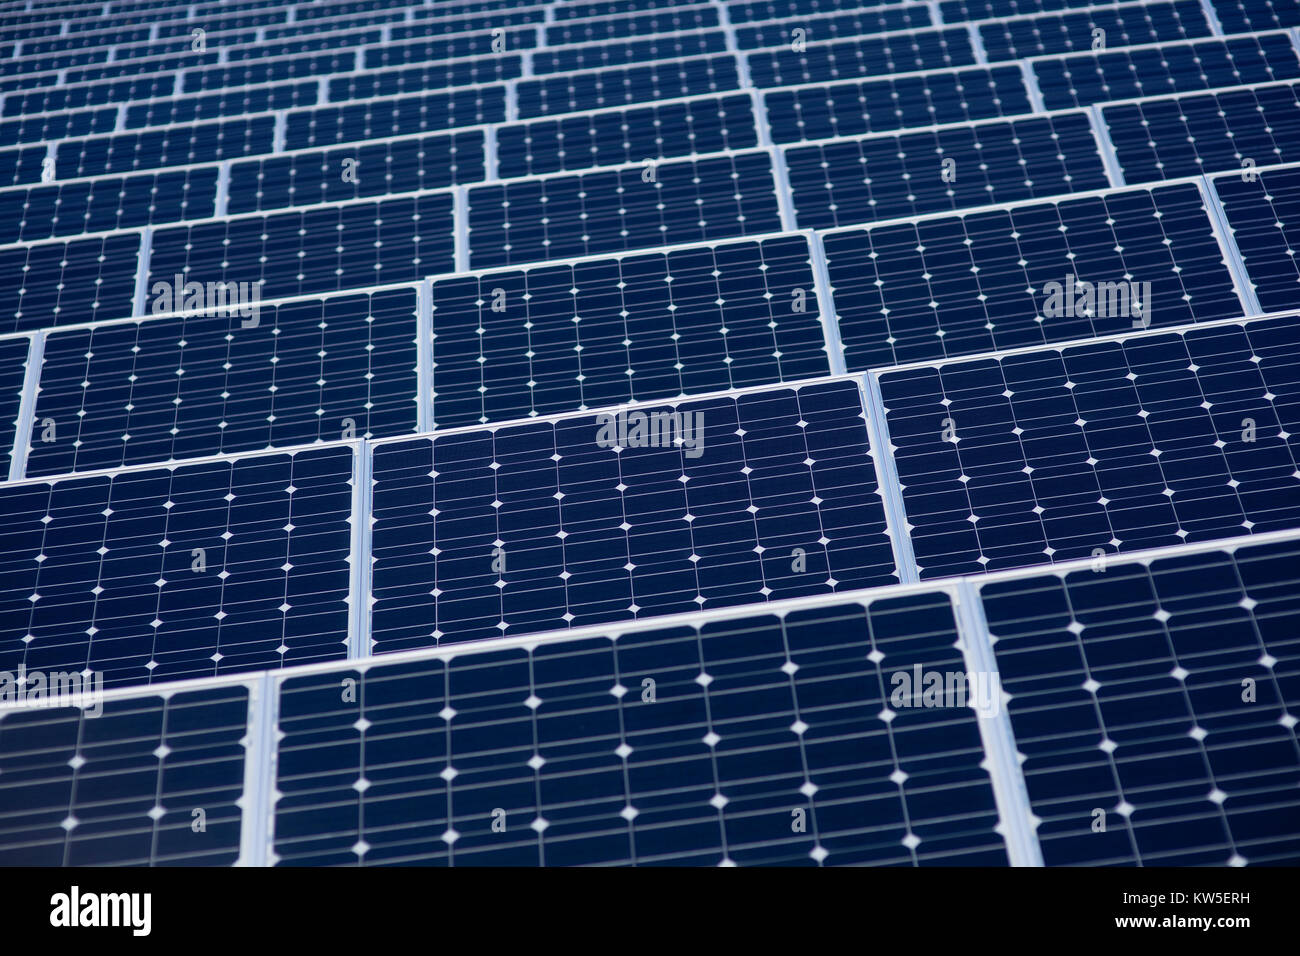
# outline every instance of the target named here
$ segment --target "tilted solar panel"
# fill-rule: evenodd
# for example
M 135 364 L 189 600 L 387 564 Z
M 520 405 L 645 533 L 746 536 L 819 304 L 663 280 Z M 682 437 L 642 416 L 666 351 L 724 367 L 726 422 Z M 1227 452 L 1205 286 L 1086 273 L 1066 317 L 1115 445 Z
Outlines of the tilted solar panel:
M 1257 173 L 1247 169 L 1237 176 L 1223 176 L 1214 178 L 1214 187 L 1224 206 L 1227 222 L 1246 269 L 1252 291 L 1265 311 L 1280 311 L 1294 307 L 1300 299 L 1300 268 L 1296 261 L 1297 237 L 1300 233 L 1300 165 Z
M 92 321 L 98 318 L 119 318 L 131 314 L 135 285 L 136 263 L 142 237 L 134 232 L 65 242 L 54 242 L 0 248 L 0 331 L 11 332 Z

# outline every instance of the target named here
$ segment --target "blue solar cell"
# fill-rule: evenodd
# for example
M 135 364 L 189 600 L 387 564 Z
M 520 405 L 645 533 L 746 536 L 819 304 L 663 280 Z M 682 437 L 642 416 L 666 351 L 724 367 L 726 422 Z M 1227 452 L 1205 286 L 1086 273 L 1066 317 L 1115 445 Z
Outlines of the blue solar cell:
M 406 96 L 327 106 L 290 112 L 286 120 L 285 149 L 293 150 L 328 144 L 343 143 L 474 125 L 503 122 L 506 117 L 504 86 L 486 86 L 422 95 Z
M 880 383 L 917 561 L 923 578 L 1020 566 L 1292 528 L 1300 517 L 1300 477 L 1293 440 L 1300 429 L 1300 320 L 1289 318 L 1212 326 L 1050 350 L 1039 350 L 881 374 Z
M 433 282 L 433 376 L 435 425 L 451 427 L 514 419 L 813 377 L 828 374 L 826 345 L 819 319 L 808 245 L 801 236 L 705 247 L 439 280 Z
M 1006 122 L 989 122 L 900 135 L 888 135 L 788 148 L 784 151 L 797 223 L 801 227 L 823 228 L 958 208 L 1029 199 L 1107 187 L 1109 182 L 1087 114 L 1080 112 Z
M 0 191 L 0 243 L 37 240 L 208 217 L 214 214 L 217 188 L 217 169 L 210 166 L 180 171 L 86 180 Z
M 682 402 L 673 409 L 645 406 L 656 418 L 581 417 L 441 434 L 435 438 L 375 446 L 374 460 L 372 646 L 380 652 L 828 592 L 895 581 L 896 572 L 873 474 L 857 381 L 842 381 Z
M 1300 78 L 1300 58 L 1288 35 L 1268 34 L 1255 37 L 1243 37 L 1076 55 L 1036 60 L 1032 66 L 1047 110 L 1089 105 L 1097 102 Z
M 812 44 L 796 52 L 792 44 L 778 49 L 757 51 L 746 56 L 753 85 L 761 88 L 856 78 L 947 67 L 974 65 L 975 59 L 969 32 L 962 28 L 889 34 L 873 37 Z
M 483 180 L 486 174 L 484 133 L 477 131 L 408 138 L 369 144 L 356 144 L 325 151 L 299 153 L 231 164 L 228 211 L 233 214 L 433 189 Z
M 502 126 L 497 129 L 497 175 L 505 179 L 599 166 L 617 165 L 649 159 L 748 148 L 758 145 L 752 101 L 745 93 L 728 96 L 652 105 L 644 107 Z
M 91 321 L 102 318 L 120 318 L 131 314 L 135 283 L 136 262 L 141 240 L 140 235 L 129 233 L 69 242 L 52 242 L 27 246 L 0 248 L 0 314 L 3 332 L 21 331 Z
M 44 165 L 44 161 L 48 153 L 45 144 L 30 145 L 0 150 L 0 186 L 5 186 L 35 183 L 41 181 Z
M 0 487 L 4 550 L 0 552 L 0 670 L 91 671 L 103 675 L 104 686 L 145 683 L 343 658 L 347 636 L 352 455 L 349 448 L 331 448 L 154 470 L 121 472 L 111 477 L 68 478 Z
M 1294 676 L 1300 649 L 1297 645 L 1296 571 L 1300 547 L 1292 541 L 1163 558 L 1143 563 L 1111 562 L 1099 569 L 984 584 L 981 593 L 999 667 L 1033 812 L 1042 820 L 1037 832 L 1046 865 L 1293 865 L 1300 860 L 1300 821 L 1294 811 L 1294 791 L 1300 780 L 1294 729 L 1300 701 Z M 1098 810 L 1107 824 L 1097 830 Z
M 1250 284 L 1263 310 L 1278 311 L 1294 308 L 1300 298 L 1300 269 L 1297 265 L 1295 251 L 1300 242 L 1300 167 L 1286 167 L 1262 173 L 1245 170 L 1238 175 L 1217 177 L 1214 181 L 1216 190 L 1223 203 L 1232 236 L 1247 270 Z
M 452 271 L 454 263 L 453 199 L 448 193 L 428 193 L 409 198 L 320 206 L 296 212 L 244 216 L 156 230 L 153 235 L 148 285 L 171 280 L 178 273 L 188 281 L 261 283 L 261 298 L 268 299 L 420 279 L 427 274 Z
M 105 701 L 101 715 L 71 707 L 0 711 L 0 772 L 6 814 L 0 826 L 0 866 L 212 866 L 233 864 L 239 856 L 249 690 L 237 685 Z M 195 828 L 194 808 L 203 809 L 204 827 Z
M 1014 66 L 950 71 L 765 92 L 763 99 L 774 142 L 795 142 L 968 121 L 1032 112 L 1021 70 Z
M 1028 205 L 827 234 L 824 240 L 846 366 L 854 370 L 1120 333 L 1142 324 L 1158 327 L 1236 316 L 1243 311 L 1198 188 L 1188 183 L 1148 190 L 1126 190 L 1046 204 Z M 1089 283 L 1150 282 L 1150 297 L 1142 314 L 1109 314 L 1097 305 L 1050 311 L 1051 281 L 1066 287 L 1071 276 Z
M 783 46 L 792 42 L 792 35 L 805 42 L 810 42 L 871 35 L 877 33 L 929 27 L 933 24 L 928 7 L 892 6 L 833 15 L 765 23 L 735 28 L 737 44 L 742 49 Z M 794 30 L 803 30 L 802 34 L 794 34 Z
M 945 595 L 925 594 L 861 605 L 831 603 L 778 615 L 760 614 L 668 629 L 636 630 L 616 637 L 546 642 L 530 649 L 486 650 L 287 680 L 280 696 L 274 850 L 282 864 L 587 865 L 700 865 L 1007 864 L 973 711 L 888 707 L 888 675 L 918 667 L 962 669 L 951 606 Z M 356 681 L 356 702 L 341 702 L 340 678 Z
M 664 162 L 652 168 L 644 165 L 471 188 L 469 195 L 469 246 L 471 267 L 486 268 L 606 252 L 778 231 L 781 227 L 768 152 L 761 151 L 682 162 Z
M 986 55 L 991 62 L 1036 56 L 1205 37 L 1213 35 L 1199 0 L 1175 0 L 1169 3 L 1155 2 L 1122 5 L 981 24 L 979 31 Z
M 517 86 L 518 117 L 525 118 L 643 102 L 735 90 L 740 87 L 735 58 L 730 54 L 588 71 L 567 75 L 553 75 L 521 81 Z
M 47 336 L 35 420 L 54 423 L 58 441 L 33 441 L 26 466 L 29 477 L 342 439 L 349 430 L 359 437 L 392 436 L 415 430 L 415 290 L 397 289 L 384 292 L 263 306 L 251 317 L 215 315 L 154 319 Z
M 256 118 L 192 124 L 122 133 L 76 140 L 65 140 L 58 144 L 55 172 L 59 179 L 84 177 L 182 164 L 201 163 L 268 152 L 272 150 L 275 120 L 271 115 Z
M 1300 159 L 1300 82 L 1137 102 L 1106 107 L 1102 113 L 1126 180 L 1131 183 L 1179 177 L 1242 167 L 1248 158 L 1256 167 Z

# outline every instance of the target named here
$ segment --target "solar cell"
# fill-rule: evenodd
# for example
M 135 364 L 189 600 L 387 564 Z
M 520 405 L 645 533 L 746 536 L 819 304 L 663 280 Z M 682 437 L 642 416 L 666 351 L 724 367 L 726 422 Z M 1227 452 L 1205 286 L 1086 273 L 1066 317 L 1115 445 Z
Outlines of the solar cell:
M 917 667 L 963 669 L 948 596 L 930 593 L 863 604 L 828 601 L 783 612 L 711 618 L 694 625 L 601 632 L 527 646 L 466 648 L 449 660 L 429 655 L 397 663 L 315 674 L 283 682 L 279 708 L 274 853 L 281 864 L 588 865 L 786 864 L 1004 865 L 1007 861 L 974 713 L 968 709 L 890 708 L 889 674 Z M 345 701 L 340 679 L 355 682 L 355 695 Z
M 222 687 L 104 701 L 99 716 L 71 707 L 0 711 L 0 786 L 6 812 L 0 824 L 0 864 L 7 866 L 133 866 L 230 865 L 240 857 L 241 800 L 247 755 L 245 737 L 249 713 L 248 689 L 233 683 Z M 203 828 L 193 826 L 201 812 Z
M 589 413 L 487 429 L 474 428 L 374 447 L 372 648 L 380 652 L 828 592 L 897 580 L 885 515 L 876 487 L 858 381 L 841 381 L 754 391 L 595 416 Z
M 338 447 L 157 469 L 123 471 L 110 476 L 63 478 L 0 487 L 3 580 L 0 584 L 0 671 L 93 671 L 106 687 L 278 667 L 284 664 L 344 658 L 348 632 L 348 608 L 352 451 Z
M 1297 232 L 1300 228 L 1300 165 L 1258 173 L 1246 168 L 1238 175 L 1215 177 L 1214 187 L 1223 204 L 1228 226 L 1246 269 L 1250 286 L 1261 307 L 1267 311 L 1278 311 L 1294 307 L 1297 301 L 1297 285 L 1300 281 L 1300 269 L 1296 263 Z
M 435 423 L 441 427 L 455 427 L 806 378 L 829 372 L 808 243 L 801 235 L 749 242 L 687 247 L 668 251 L 434 280 L 432 287 L 432 361 Z
M 1300 320 L 1289 318 L 1232 322 L 1169 332 L 1134 333 L 1128 338 L 881 373 L 879 380 L 919 572 L 923 578 L 1029 565 L 1294 527 L 1300 510 L 1300 475 L 1293 447 L 1300 382 Z
M 136 280 L 136 262 L 141 242 L 140 234 L 128 233 L 64 242 L 53 242 L 0 248 L 0 314 L 5 332 L 22 331 L 131 315 Z

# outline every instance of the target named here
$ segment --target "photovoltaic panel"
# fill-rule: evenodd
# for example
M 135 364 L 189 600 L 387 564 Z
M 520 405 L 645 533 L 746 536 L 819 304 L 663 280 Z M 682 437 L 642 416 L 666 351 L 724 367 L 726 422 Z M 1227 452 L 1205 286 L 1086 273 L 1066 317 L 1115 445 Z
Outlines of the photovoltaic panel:
M 807 42 L 871 35 L 877 33 L 927 27 L 932 25 L 929 8 L 922 6 L 887 6 L 828 16 L 809 17 L 795 21 L 788 20 L 737 26 L 735 31 L 737 44 L 741 49 L 783 46 L 791 42 L 792 32 L 797 29 L 802 30 L 801 39 Z
M 326 52 L 298 58 L 286 58 L 251 61 L 235 65 L 224 65 L 185 70 L 179 92 L 189 93 L 284 80 L 307 76 L 319 76 L 348 71 L 355 67 L 356 57 L 353 50 L 338 52 Z
M 667 156 L 710 153 L 758 146 L 752 99 L 743 93 L 729 96 L 664 103 L 642 107 L 506 125 L 496 129 L 497 176 L 506 179 L 598 166 L 618 165 Z
M 1037 831 L 1046 865 L 1294 865 L 1300 858 L 1300 822 L 1295 814 L 1294 793 L 1300 778 L 1300 752 L 1296 744 L 1298 659 L 1296 577 L 1300 547 L 1294 541 L 1172 556 L 1143 562 L 1111 561 L 1103 568 L 985 583 L 981 592 L 1009 710 L 1033 811 L 1042 821 Z M 1094 824 L 1100 813 L 1107 826 L 1100 832 Z
M 260 307 L 253 327 L 239 313 L 158 318 L 48 335 L 45 342 L 35 421 L 54 424 L 57 440 L 46 443 L 36 434 L 27 459 L 27 475 L 51 475 L 341 439 L 349 431 L 362 438 L 397 435 L 415 430 L 415 291 L 401 288 L 365 295 L 346 295 Z
M 327 151 L 301 152 L 231 164 L 228 212 L 234 214 L 381 196 L 481 181 L 486 177 L 485 135 L 481 130 L 356 144 Z
M 7 448 L 12 450 L 17 426 L 30 343 L 27 337 L 22 338 L 0 339 L 0 449 Z M 0 460 L 4 476 L 8 476 L 8 461 Z
M 243 216 L 157 230 L 153 233 L 148 286 L 184 274 L 186 281 L 259 283 L 263 300 L 415 280 L 426 274 L 451 271 L 454 265 L 453 200 L 449 194 L 436 192 L 405 198 L 321 206 L 293 212 Z
M 827 603 L 782 614 L 761 613 L 683 625 L 493 649 L 315 674 L 284 681 L 279 708 L 274 853 L 280 864 L 585 865 L 852 865 L 1005 864 L 1007 860 L 973 710 L 889 708 L 888 674 L 917 666 L 962 668 L 948 596 L 932 593 L 860 604 Z M 357 681 L 356 702 L 341 702 L 342 678 Z M 808 823 L 801 833 L 790 824 L 800 811 Z
M 0 150 L 0 186 L 27 184 L 39 182 L 42 175 L 43 163 L 48 153 L 46 147 L 42 144 Z
M 471 33 L 429 36 L 407 43 L 392 43 L 370 47 L 364 51 L 364 69 L 375 69 L 384 67 L 479 56 L 490 57 L 501 51 L 494 49 L 494 40 L 504 42 L 503 50 L 518 50 L 536 46 L 537 31 L 529 27 L 521 29 L 507 29 L 497 37 L 485 30 Z
M 538 74 L 563 73 L 612 65 L 630 64 L 723 52 L 727 48 L 725 36 L 720 30 L 670 34 L 638 40 L 613 41 L 597 45 L 580 45 L 538 50 L 532 54 L 533 71 Z
M 1248 158 L 1255 167 L 1300 159 L 1300 82 L 1120 104 L 1104 108 L 1103 117 L 1127 182 L 1149 181 L 1244 167 Z
M 894 33 L 864 38 L 811 44 L 796 52 L 791 45 L 747 54 L 748 66 L 753 85 L 760 88 L 876 76 L 885 73 L 900 73 L 945 67 L 970 66 L 976 63 L 969 33 L 963 27 L 910 33 Z
M 1095 0 L 940 0 L 939 7 L 944 23 L 952 23 L 1001 18 L 1094 5 Z
M 657 413 L 655 444 L 613 445 L 637 420 L 623 417 L 626 427 L 589 415 L 450 433 L 374 447 L 372 647 L 380 652 L 630 619 L 888 583 L 897 579 L 882 506 L 876 488 L 858 382 L 842 380 L 675 403 L 676 425 L 664 421 L 665 407 L 645 406 Z
M 727 54 L 586 71 L 570 74 L 549 75 L 521 81 L 516 86 L 518 117 L 526 118 L 734 90 L 741 88 L 735 57 Z
M 577 21 L 561 21 L 547 26 L 545 36 L 547 46 L 601 41 L 606 39 L 632 37 L 702 28 L 710 28 L 719 26 L 719 6 L 683 6 L 638 15 L 602 18 Z
M 762 96 L 774 142 L 796 142 L 992 118 L 1033 111 L 1019 66 L 1006 66 L 914 74 L 905 76 L 767 91 Z
M 1294 0 L 1214 0 L 1214 7 L 1225 33 L 1244 33 L 1282 27 L 1300 26 L 1300 5 Z
M 796 220 L 800 227 L 822 228 L 1000 202 L 1008 202 L 1107 187 L 1109 182 L 1087 114 L 1078 112 L 1012 121 L 953 126 L 930 131 L 838 141 L 784 150 Z
M 290 112 L 286 120 L 285 148 L 289 150 L 458 127 L 500 122 L 506 119 L 505 88 L 501 86 L 484 86 L 433 93 L 339 104 Z
M 1230 230 L 1249 275 L 1249 281 L 1262 309 L 1268 311 L 1280 311 L 1294 307 L 1300 297 L 1300 269 L 1297 265 L 1295 251 L 1300 239 L 1300 165 L 1250 175 L 1246 173 L 1214 178 L 1215 188 L 1223 204 Z
M 1300 427 L 1300 320 L 1283 317 L 1132 336 L 1124 339 L 883 373 L 879 379 L 917 563 L 923 578 L 1020 566 L 1293 528 L 1300 513 L 1300 477 L 1293 440 Z
M 112 132 L 115 127 L 118 111 L 114 106 L 73 112 L 66 112 L 11 119 L 0 123 L 0 144 L 8 146 L 19 143 L 40 142 L 96 133 Z
M 0 796 L 5 810 L 0 815 L 0 866 L 228 866 L 239 858 L 242 796 L 247 755 L 248 689 L 235 683 L 216 688 L 107 700 L 99 716 L 73 707 L 0 710 Z M 203 810 L 205 827 L 195 829 L 195 809 Z
M 140 234 L 129 233 L 67 242 L 54 242 L 0 248 L 0 329 L 6 332 L 21 331 L 92 321 L 98 318 L 119 318 L 131 314 L 135 282 L 136 262 L 141 240 Z
M 1143 324 L 1159 327 L 1237 316 L 1244 312 L 1196 184 L 1184 183 L 1149 189 L 1120 190 L 1044 203 L 1021 205 L 829 233 L 824 238 L 830 280 L 846 364 L 854 370 L 1121 333 Z M 1143 314 L 1111 314 L 1072 295 L 1078 308 L 1052 308 L 1050 283 L 1056 282 L 1063 296 L 1071 276 L 1088 283 L 1152 283 Z
M 349 448 L 333 448 L 114 474 L 1 486 L 0 670 L 102 672 L 105 686 L 146 683 L 344 658 L 347 637 L 352 454 Z
M 1107 101 L 1300 78 L 1300 60 L 1289 35 L 1275 34 L 1207 40 L 1183 44 L 1169 44 L 1034 60 L 1032 67 L 1046 109 L 1059 109 Z
M 770 157 L 766 150 L 655 165 L 652 176 L 645 165 L 472 187 L 469 193 L 469 265 L 477 269 L 651 246 L 683 243 L 778 231 L 781 227 Z
M 329 78 L 329 102 L 336 103 L 353 99 L 440 90 L 447 88 L 495 82 L 520 77 L 522 70 L 521 56 L 517 54 L 503 54 L 443 61 L 415 66 L 390 68 L 381 70 L 367 70 Z
M 351 32 L 278 39 L 238 46 L 226 50 L 226 57 L 228 62 L 283 56 L 327 50 L 342 49 L 350 51 L 361 46 L 367 46 L 367 56 L 371 45 L 382 43 L 383 35 L 379 29 Z
M 1096 49 L 1099 39 L 1103 48 L 1205 37 L 1212 35 L 1199 0 L 1177 0 L 1171 3 L 1135 3 L 1017 19 L 1006 19 L 980 25 L 979 32 L 986 56 L 991 62 Z
M 0 191 L 0 243 L 31 241 L 208 217 L 214 214 L 217 189 L 217 168 L 210 166 L 184 170 L 85 180 Z
M 437 427 L 457 427 L 813 377 L 829 373 L 807 241 L 799 235 L 752 242 L 692 247 L 664 252 L 435 280 L 432 287 L 434 420 Z
M 171 165 L 201 163 L 271 151 L 273 143 L 274 117 L 268 115 L 246 120 L 241 119 L 169 127 L 59 142 L 56 157 L 56 176 L 60 179 L 75 178 L 125 172 Z
M 176 91 L 176 78 L 173 72 L 107 82 L 85 83 L 73 86 L 43 88 L 21 93 L 12 93 L 4 98 L 4 116 L 16 116 L 96 105 L 172 96 Z

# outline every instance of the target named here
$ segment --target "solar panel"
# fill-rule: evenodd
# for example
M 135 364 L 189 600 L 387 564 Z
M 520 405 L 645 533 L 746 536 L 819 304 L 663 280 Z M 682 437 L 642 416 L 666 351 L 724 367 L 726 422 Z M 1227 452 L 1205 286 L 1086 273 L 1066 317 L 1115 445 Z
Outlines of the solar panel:
M 879 381 L 919 572 L 922 577 L 1016 567 L 1293 527 L 1300 507 L 1300 477 L 1293 446 L 1300 322 L 1291 317 L 1233 322 L 1170 332 L 1134 333 L 1128 338 L 1051 350 L 1033 350 L 880 374 Z
M 503 121 L 506 117 L 504 86 L 483 86 L 437 93 L 367 100 L 288 112 L 285 123 L 285 149 L 294 150 L 320 145 L 353 142 L 375 137 L 394 136 Z
M 797 51 L 792 43 L 780 48 L 757 51 L 747 55 L 748 70 L 754 86 L 762 88 L 874 76 L 884 73 L 898 73 L 946 67 L 969 66 L 976 63 L 970 35 L 965 28 L 948 28 L 909 33 L 895 33 L 857 39 L 809 44 Z
M 348 611 L 352 454 L 349 448 L 331 448 L 86 477 L 65 477 L 0 487 L 3 582 L 0 586 L 0 620 L 5 621 L 0 656 L 3 671 L 95 672 L 108 687 L 252 670 L 345 657 Z
M 1083 11 L 1001 20 L 979 25 L 980 38 L 986 56 L 991 62 L 1050 54 L 1056 54 L 1118 46 L 1123 46 L 1212 36 L 1200 0 L 1176 0 L 1172 3 L 1119 4 L 1113 7 L 1096 7 Z
M 972 710 L 889 708 L 888 674 L 916 666 L 962 668 L 948 596 L 924 594 L 868 604 L 824 602 L 778 615 L 761 612 L 666 628 L 599 632 L 579 638 L 434 656 L 295 678 L 281 685 L 273 858 L 281 864 L 586 865 L 786 864 L 1005 865 L 1007 858 Z
M 518 117 L 525 118 L 740 89 L 740 81 L 735 58 L 729 55 L 690 58 L 540 77 L 521 81 L 516 86 Z
M 137 131 L 59 142 L 56 157 L 55 176 L 59 179 L 78 178 L 181 164 L 208 162 L 270 151 L 273 145 L 274 119 L 270 115 L 253 119 L 181 125 L 146 131 Z
M 1197 184 L 1183 183 L 1150 189 L 1125 189 L 1043 203 L 1029 203 L 828 233 L 824 239 L 830 281 L 846 365 L 855 370 L 1119 333 L 1135 327 L 1164 327 L 1241 315 L 1244 310 Z M 1100 282 L 1124 284 L 1124 310 L 1119 309 L 1119 290 L 1114 290 L 1114 309 L 1081 299 L 1089 285 L 1074 285 L 1080 280 L 1095 287 Z M 1063 300 L 1068 285 L 1072 301 L 1067 308 Z M 1141 312 L 1133 310 L 1134 301 L 1145 303 Z
M 105 701 L 98 716 L 72 707 L 0 711 L 0 791 L 4 796 L 5 814 L 0 826 L 0 864 L 7 866 L 135 866 L 228 865 L 240 858 L 241 800 L 246 756 L 244 739 L 249 711 L 248 690 L 236 684 L 219 688 Z
M 749 242 L 687 247 L 668 251 L 434 280 L 432 284 L 432 360 L 434 425 L 456 427 L 814 377 L 830 372 L 809 247 L 804 237 L 792 236 Z
M 1289 27 L 1300 25 L 1300 5 L 1294 0 L 1215 0 L 1214 7 L 1225 33 L 1243 33 L 1270 29 L 1276 27 Z
M 1294 865 L 1300 858 L 1300 834 L 1292 798 L 1300 773 L 1295 742 L 1295 571 L 1300 548 L 1293 541 L 1171 556 L 1141 562 L 1111 561 L 1104 567 L 985 583 L 980 589 L 1019 752 L 1046 865 Z
M 0 314 L 3 318 L 2 332 L 23 331 L 57 325 L 92 321 L 101 317 L 120 317 L 131 313 L 135 287 L 136 261 L 141 242 L 141 235 L 129 233 L 65 242 L 52 242 L 0 248 Z
M 587 414 L 488 429 L 453 430 L 436 437 L 376 445 L 374 455 L 372 646 L 381 652 L 846 589 L 897 580 L 883 506 L 877 496 L 858 382 L 845 379 L 821 385 L 752 391 L 603 416 Z
M 1268 311 L 1281 310 L 1294 306 L 1300 273 L 1295 257 L 1297 229 L 1300 225 L 1300 167 L 1292 166 L 1260 173 L 1247 169 L 1235 176 L 1221 176 L 1214 179 L 1215 189 L 1223 204 L 1228 225 L 1249 276 L 1250 287 L 1262 308 Z

